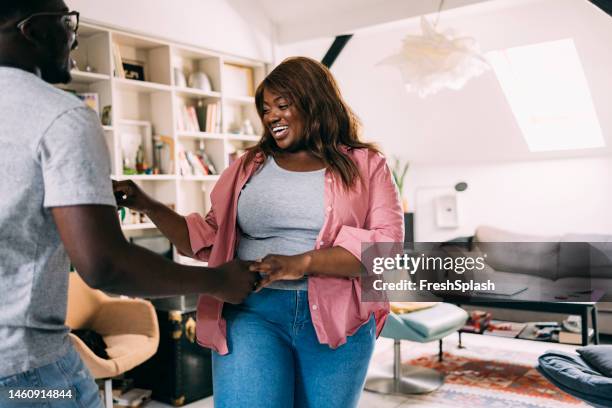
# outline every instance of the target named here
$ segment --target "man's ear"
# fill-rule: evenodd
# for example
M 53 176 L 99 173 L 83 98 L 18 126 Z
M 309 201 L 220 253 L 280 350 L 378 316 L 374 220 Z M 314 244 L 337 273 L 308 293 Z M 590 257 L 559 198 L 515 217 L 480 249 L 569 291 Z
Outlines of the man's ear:
M 38 46 L 39 45 L 43 44 L 46 39 L 47 39 L 48 35 L 45 30 L 44 30 L 39 27 L 37 27 L 33 24 L 27 23 L 21 27 L 21 31 L 24 37 L 29 41 Z

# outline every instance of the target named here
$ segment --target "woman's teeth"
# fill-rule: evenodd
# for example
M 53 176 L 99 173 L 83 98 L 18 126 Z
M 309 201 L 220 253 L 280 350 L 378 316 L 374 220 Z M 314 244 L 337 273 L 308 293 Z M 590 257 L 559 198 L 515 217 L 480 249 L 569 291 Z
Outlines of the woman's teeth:
M 288 129 L 288 126 L 277 126 L 272 128 L 272 132 L 273 132 L 275 136 L 281 136 L 285 134 Z

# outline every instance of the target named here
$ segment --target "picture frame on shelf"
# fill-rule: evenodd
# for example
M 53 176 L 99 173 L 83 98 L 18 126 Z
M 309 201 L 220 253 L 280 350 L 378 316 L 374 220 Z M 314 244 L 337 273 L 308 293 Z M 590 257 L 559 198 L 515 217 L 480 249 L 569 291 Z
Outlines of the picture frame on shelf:
M 108 105 L 103 107 L 101 115 L 101 121 L 103 126 L 112 126 L 112 105 Z
M 123 69 L 125 73 L 124 78 L 133 80 L 142 81 L 146 81 L 145 74 L 145 65 L 142 61 L 128 60 L 124 59 L 122 63 Z
M 228 95 L 237 96 L 254 96 L 254 71 L 252 67 L 244 66 L 226 62 L 224 65 L 224 90 Z

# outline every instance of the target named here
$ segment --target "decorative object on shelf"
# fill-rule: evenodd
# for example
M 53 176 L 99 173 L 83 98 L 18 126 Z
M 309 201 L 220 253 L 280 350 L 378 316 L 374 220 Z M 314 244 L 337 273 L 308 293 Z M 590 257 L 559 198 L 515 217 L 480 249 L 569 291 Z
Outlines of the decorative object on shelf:
M 83 101 L 86 106 L 90 108 L 94 111 L 99 115 L 100 113 L 99 101 L 99 97 L 98 93 L 77 93 L 76 96 Z
M 103 107 L 101 117 L 101 121 L 103 126 L 112 126 L 112 105 L 108 105 Z
M 228 156 L 229 165 L 230 165 L 241 156 L 246 152 L 245 149 L 239 148 L 230 143 L 227 143 L 226 146 L 227 146 Z
M 185 75 L 185 74 L 181 68 L 175 66 L 174 70 L 175 82 L 175 86 L 178 87 L 183 88 L 187 87 L 187 81 Z
M 123 173 L 127 175 L 142 174 L 152 174 L 153 170 L 149 164 L 153 162 L 153 146 L 152 123 L 145 121 L 121 120 L 118 124 L 120 131 L 120 142 L 122 153 Z
M 240 134 L 245 135 L 254 135 L 255 133 L 253 125 L 250 119 L 245 119 L 240 130 Z
M 133 175 L 137 174 L 136 160 L 138 151 L 141 146 L 142 138 L 141 134 L 133 133 L 122 133 L 120 138 L 121 142 L 122 153 L 123 159 L 122 161 L 123 165 L 123 175 Z
M 481 54 L 478 42 L 472 37 L 461 37 L 450 30 L 442 32 L 436 30 L 439 17 L 444 1 L 441 0 L 437 21 L 432 25 L 425 17 L 421 17 L 421 35 L 407 35 L 403 41 L 403 45 L 400 52 L 383 60 L 378 64 L 395 66 L 400 70 L 406 89 L 410 92 L 417 92 L 420 97 L 425 97 L 446 88 L 457 90 L 461 89 L 469 80 L 480 75 L 490 67 L 487 61 Z
M 400 196 L 402 200 L 403 211 L 408 213 L 408 204 L 407 199 L 403 196 L 404 190 L 403 191 L 404 186 L 405 176 L 409 168 L 409 162 L 402 163 L 400 158 L 393 156 L 394 163 L 392 169 L 392 174 L 396 184 L 398 187 Z
M 254 73 L 253 68 L 230 63 L 224 63 L 223 82 L 223 89 L 228 95 L 237 96 L 254 96 Z
M 175 174 L 174 165 L 174 140 L 172 137 L 160 135 L 154 137 L 155 147 L 155 152 L 158 156 L 153 158 L 154 162 L 153 174 Z
M 146 81 L 145 74 L 145 70 L 144 63 L 139 61 L 124 60 L 122 65 L 125 73 L 123 78 L 141 81 Z
M 212 92 L 212 87 L 211 82 L 207 74 L 203 72 L 196 72 L 189 75 L 188 84 L 190 88 L 198 89 L 207 92 Z

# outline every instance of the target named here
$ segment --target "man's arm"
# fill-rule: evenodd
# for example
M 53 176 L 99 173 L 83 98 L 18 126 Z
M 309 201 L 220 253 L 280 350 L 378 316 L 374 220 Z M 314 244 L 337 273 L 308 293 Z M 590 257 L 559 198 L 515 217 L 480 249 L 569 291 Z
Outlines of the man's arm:
M 118 294 L 151 297 L 201 293 L 210 295 L 231 303 L 239 303 L 251 293 L 255 284 L 257 275 L 249 271 L 247 262 L 236 261 L 223 265 L 219 268 L 209 268 L 185 266 L 174 263 L 148 250 L 128 243 L 123 236 L 115 209 L 111 206 L 97 205 L 78 205 L 52 208 L 52 213 L 62 240 L 72 262 L 87 284 L 95 288 Z

